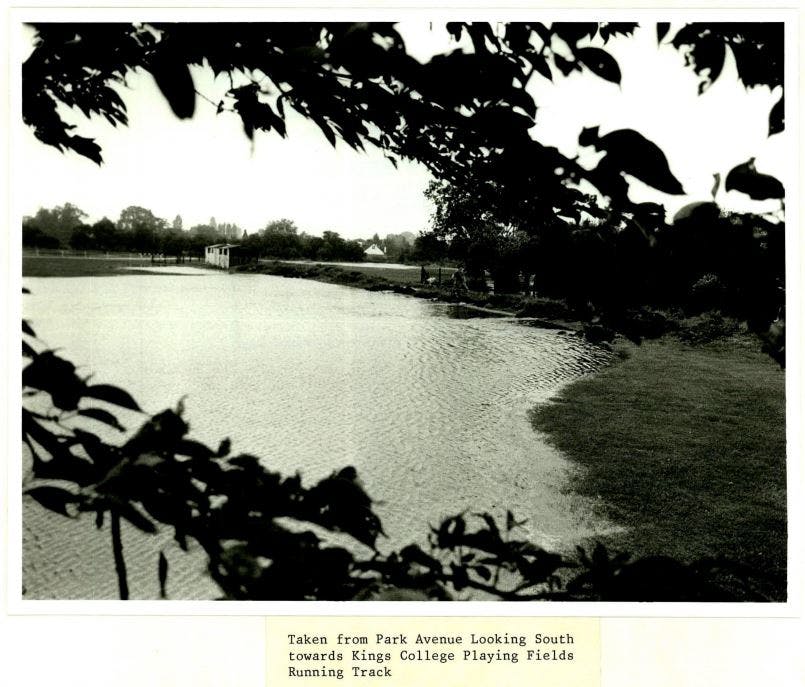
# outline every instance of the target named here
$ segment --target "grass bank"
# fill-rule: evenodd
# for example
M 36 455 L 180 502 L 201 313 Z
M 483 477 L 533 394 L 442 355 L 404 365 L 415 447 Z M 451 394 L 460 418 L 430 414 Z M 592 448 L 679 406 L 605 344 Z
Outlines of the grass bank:
M 262 264 L 271 264 L 275 262 L 279 262 L 283 264 L 306 268 L 315 266 L 331 268 L 348 272 L 356 272 L 371 277 L 376 277 L 393 284 L 419 286 L 421 276 L 420 265 L 410 265 L 403 267 L 398 266 L 390 267 L 378 262 L 369 262 L 361 264 L 332 264 L 317 262 L 302 262 L 266 261 Z M 451 278 L 456 268 L 443 266 L 441 270 L 442 280 L 446 284 Z M 429 277 L 437 278 L 439 273 L 439 266 L 432 264 L 425 266 Z
M 639 555 L 665 554 L 684 560 L 721 554 L 748 564 L 773 576 L 767 592 L 780 599 L 785 598 L 786 538 L 785 390 L 784 374 L 751 337 L 738 337 L 694 348 L 670 337 L 630 348 L 630 357 L 565 388 L 558 397 L 532 411 L 533 425 L 582 468 L 574 489 L 600 501 L 603 513 L 629 530 L 607 544 Z

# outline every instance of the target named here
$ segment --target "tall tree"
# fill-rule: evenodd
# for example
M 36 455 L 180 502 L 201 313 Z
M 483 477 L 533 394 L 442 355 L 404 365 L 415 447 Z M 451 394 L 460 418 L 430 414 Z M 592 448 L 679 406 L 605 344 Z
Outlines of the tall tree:
M 40 208 L 34 216 L 26 222 L 29 226 L 37 229 L 44 234 L 54 238 L 64 247 L 68 246 L 74 230 L 81 226 L 87 215 L 83 210 L 68 202 L 63 205 L 49 209 Z
M 276 234 L 295 235 L 299 232 L 294 221 L 286 218 L 280 219 L 269 222 L 263 230 L 263 234 Z
M 157 217 L 148 209 L 138 206 L 130 206 L 122 210 L 117 225 L 119 230 L 129 235 L 133 249 L 139 252 L 150 253 L 157 251 L 160 238 L 167 228 L 167 222 L 163 219 Z

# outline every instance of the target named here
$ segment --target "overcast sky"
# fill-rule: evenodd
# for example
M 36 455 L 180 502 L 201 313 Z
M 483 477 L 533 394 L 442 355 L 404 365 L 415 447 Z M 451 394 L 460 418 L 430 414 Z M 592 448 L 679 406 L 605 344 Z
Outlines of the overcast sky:
M 22 124 L 21 164 L 16 164 L 16 187 L 22 213 L 34 214 L 38 208 L 73 202 L 88 213 L 91 222 L 106 216 L 116 220 L 124 206 L 140 205 L 169 220 L 181 214 L 186 228 L 214 217 L 219 222 L 235 222 L 251 233 L 274 219 L 288 217 L 309 234 L 331 229 L 349 238 L 427 229 L 431 208 L 422 195 L 430 177 L 420 165 L 405 162 L 395 169 L 377 150 L 357 154 L 342 143 L 334 150 L 313 124 L 289 114 L 289 139 L 258 131 L 253 144 L 244 136 L 239 119 L 231 114 L 216 115 L 214 107 L 199 98 L 195 117 L 188 122 L 176 119 L 149 74 L 132 74 L 121 93 L 129 110 L 129 126 L 116 129 L 100 119 L 86 122 L 80 114 L 69 113 L 80 134 L 95 137 L 103 149 L 104 165 L 100 168 L 89 160 L 40 144 Z M 762 87 L 748 91 L 738 82 L 731 54 L 720 78 L 702 97 L 697 95 L 698 77 L 683 66 L 683 56 L 668 45 L 657 47 L 653 23 L 645 25 L 632 38 L 612 39 L 606 47 L 620 63 L 623 79 L 620 87 L 586 73 L 556 77 L 553 84 L 535 74 L 530 85 L 539 108 L 533 136 L 571 156 L 578 155 L 577 138 L 582 127 L 600 125 L 602 134 L 618 128 L 634 128 L 659 145 L 667 154 L 672 169 L 690 196 L 669 198 L 633 181 L 630 192 L 633 199 L 665 202 L 671 213 L 689 201 L 708 199 L 715 171 L 724 176 L 732 167 L 756 156 L 758 171 L 774 174 L 786 184 L 786 155 L 793 155 L 784 133 L 767 139 L 768 112 L 780 95 Z M 450 42 L 441 26 L 402 25 L 410 53 L 423 60 Z M 213 82 L 211 71 L 199 69 L 193 71 L 197 89 L 215 101 L 228 88 L 225 81 Z M 721 192 L 718 201 L 729 208 L 765 210 L 776 204 L 748 204 L 741 194 Z M 591 158 L 582 151 L 582 162 Z

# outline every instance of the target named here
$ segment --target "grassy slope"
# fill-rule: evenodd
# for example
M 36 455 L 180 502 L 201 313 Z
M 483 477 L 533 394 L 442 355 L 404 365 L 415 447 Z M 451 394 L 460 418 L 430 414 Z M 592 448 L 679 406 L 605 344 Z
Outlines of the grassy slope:
M 723 554 L 784 577 L 786 561 L 785 406 L 784 373 L 749 340 L 737 338 L 724 343 L 692 348 L 670 339 L 645 343 L 626 360 L 566 388 L 555 402 L 534 409 L 534 427 L 549 433 L 550 440 L 583 468 L 576 489 L 603 502 L 606 514 L 630 530 L 612 544 L 638 554 L 665 554 L 684 559 Z

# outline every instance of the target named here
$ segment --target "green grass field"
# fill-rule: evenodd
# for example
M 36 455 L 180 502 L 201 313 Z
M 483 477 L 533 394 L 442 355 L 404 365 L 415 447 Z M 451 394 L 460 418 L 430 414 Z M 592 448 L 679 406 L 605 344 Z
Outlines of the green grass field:
M 600 501 L 603 513 L 629 530 L 610 544 L 639 555 L 666 554 L 685 560 L 722 554 L 777 576 L 772 594 L 783 599 L 785 591 L 786 547 L 785 373 L 759 349 L 758 341 L 745 337 L 693 348 L 669 338 L 632 347 L 630 357 L 565 388 L 558 398 L 534 410 L 532 417 L 535 428 L 548 433 L 549 440 L 583 468 L 574 489 Z

